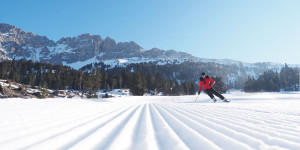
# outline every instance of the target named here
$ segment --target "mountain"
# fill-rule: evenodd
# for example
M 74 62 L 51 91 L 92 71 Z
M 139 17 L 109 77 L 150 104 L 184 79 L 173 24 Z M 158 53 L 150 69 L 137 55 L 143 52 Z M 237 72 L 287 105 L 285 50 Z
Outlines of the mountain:
M 101 61 L 112 64 L 144 62 L 161 62 L 158 64 L 171 63 L 181 63 L 185 61 L 202 62 L 214 62 L 222 64 L 243 64 L 249 66 L 258 66 L 255 64 L 243 63 L 243 62 L 226 59 L 216 60 L 218 59 L 207 59 L 195 57 L 190 54 L 173 50 L 163 50 L 156 48 L 146 50 L 136 43 L 132 41 L 128 42 L 123 42 L 115 43 L 117 42 L 109 37 L 103 39 L 100 35 L 82 34 L 76 37 L 72 37 L 62 38 L 56 42 L 47 38 L 46 36 L 41 36 L 32 32 L 26 32 L 21 29 L 11 25 L 2 23 L 0 26 L 0 56 L 1 60 L 18 59 L 22 59 L 68 65 L 78 69 L 87 64 Z M 265 63 L 269 66 L 283 66 L 280 64 Z
M 199 58 L 187 53 L 173 50 L 163 50 L 156 48 L 146 50 L 136 43 L 132 41 L 128 42 L 117 42 L 109 37 L 103 39 L 100 35 L 82 34 L 76 37 L 70 37 L 62 38 L 56 42 L 47 38 L 46 36 L 41 36 L 32 32 L 27 32 L 12 25 L 2 23 L 0 26 L 0 61 L 4 60 L 21 59 L 43 62 L 47 62 L 55 64 L 61 64 L 70 66 L 76 69 L 79 69 L 89 64 L 102 62 L 111 68 L 116 67 L 125 67 L 133 63 L 150 63 L 156 65 L 165 65 L 169 64 L 178 65 L 189 62 L 194 63 L 193 66 L 200 66 L 200 68 L 195 67 L 190 71 L 198 72 L 203 69 L 203 65 L 209 66 L 213 69 L 214 68 L 225 69 L 231 67 L 229 74 L 223 75 L 228 82 L 227 83 L 237 80 L 240 77 L 247 78 L 247 76 L 252 76 L 256 77 L 260 74 L 269 69 L 278 71 L 282 68 L 283 64 L 273 63 L 244 63 L 244 62 L 227 59 L 211 59 Z M 196 80 L 197 76 L 195 73 L 194 77 Z M 183 71 L 185 68 L 179 70 Z M 212 62 L 215 65 L 211 65 Z M 209 71 L 209 68 L 205 70 Z
M 1 60 L 22 59 L 59 64 L 68 65 L 78 69 L 87 64 L 94 62 L 114 62 L 118 63 L 130 60 L 133 61 L 141 60 L 146 62 L 150 61 L 165 60 L 178 60 L 182 61 L 189 60 L 197 60 L 198 58 L 186 53 L 172 50 L 166 51 L 155 48 L 149 50 L 145 50 L 136 43 L 132 41 L 128 42 L 123 42 L 115 43 L 117 42 L 109 37 L 104 39 L 99 35 L 82 34 L 76 37 L 72 37 L 62 38 L 56 42 L 53 41 L 44 36 L 35 35 L 33 32 L 26 32 L 19 28 L 8 24 L 0 24 L 0 56 Z

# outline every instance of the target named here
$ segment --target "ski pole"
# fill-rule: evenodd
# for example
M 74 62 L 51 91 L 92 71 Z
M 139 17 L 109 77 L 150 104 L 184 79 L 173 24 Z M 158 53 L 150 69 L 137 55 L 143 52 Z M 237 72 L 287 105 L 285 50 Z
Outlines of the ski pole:
M 196 102 L 199 95 L 198 94 L 195 100 L 195 102 Z

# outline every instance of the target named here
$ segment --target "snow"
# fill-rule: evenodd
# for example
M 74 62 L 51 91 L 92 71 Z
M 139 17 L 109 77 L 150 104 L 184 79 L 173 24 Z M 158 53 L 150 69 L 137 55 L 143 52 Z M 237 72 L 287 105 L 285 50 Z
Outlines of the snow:
M 9 36 L 10 33 L 3 33 L 0 35 L 5 36 Z
M 4 48 L 5 47 L 0 47 L 0 51 L 4 54 L 5 54 L 6 56 L 7 52 Z
M 166 150 L 173 149 L 215 149 L 300 149 L 300 92 L 270 93 L 252 93 L 234 92 L 223 96 L 233 100 L 231 103 L 210 103 L 207 95 L 201 94 L 195 103 L 196 95 L 188 96 L 129 96 L 105 99 L 93 99 L 91 100 L 81 99 L 0 99 L 0 149 L 76 149 L 149 149 L 153 150 L 160 149 Z
M 66 44 L 58 44 L 54 47 L 51 47 L 47 46 L 47 47 L 51 53 L 50 55 L 62 53 L 66 52 L 64 53 L 74 53 L 72 51 L 73 49 L 69 46 Z
M 22 46 L 23 49 L 27 49 L 27 50 L 31 51 L 31 56 L 26 58 L 26 60 L 39 61 L 40 61 L 41 55 L 40 55 L 42 48 L 36 48 L 29 46 Z M 16 57 L 14 58 L 16 59 L 23 59 L 23 56 L 18 56 Z
M 126 96 L 130 96 L 130 89 L 116 89 L 108 91 L 99 90 L 97 93 L 98 97 L 101 97 L 99 98 L 105 97 L 105 94 L 109 94 L 107 95 L 114 97 L 119 97 L 123 96 L 122 97 Z
M 3 86 L 9 86 L 9 84 L 5 83 L 8 81 L 6 80 L 0 79 L 0 85 Z
M 129 61 L 125 59 L 124 59 L 118 59 L 119 64 L 120 63 L 125 63 Z
M 97 62 L 95 63 L 101 62 L 95 57 L 97 56 L 93 57 L 92 59 L 89 59 L 85 61 L 80 61 L 73 63 L 67 64 L 69 63 L 63 62 L 63 65 L 66 65 L 71 67 L 75 69 L 79 69 L 88 64 L 94 63 Z
M 96 58 L 101 58 L 102 55 L 104 55 L 104 53 L 99 54 L 99 55 L 85 61 L 80 61 L 73 63 L 67 64 L 69 63 L 63 62 L 63 65 L 66 65 L 71 67 L 75 69 L 79 69 L 82 67 L 83 67 L 88 64 L 103 62 L 105 64 L 110 66 L 110 68 L 113 68 L 117 66 L 120 67 L 125 67 L 130 64 L 134 63 L 153 62 L 159 65 L 171 64 L 175 62 L 177 65 L 189 60 L 182 59 L 178 60 L 179 59 L 160 59 L 140 57 L 123 58 L 117 59 L 102 59 L 100 60 Z
M 124 67 L 129 64 L 136 63 L 149 62 L 153 62 L 158 60 L 152 58 L 148 58 L 133 57 L 131 58 L 114 59 L 104 60 L 101 61 L 107 65 L 110 65 L 111 68 L 114 68 L 115 66 Z

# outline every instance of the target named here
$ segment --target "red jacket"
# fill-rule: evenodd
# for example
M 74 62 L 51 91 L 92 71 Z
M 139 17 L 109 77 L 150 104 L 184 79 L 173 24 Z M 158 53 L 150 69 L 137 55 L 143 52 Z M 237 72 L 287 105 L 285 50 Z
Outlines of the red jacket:
M 212 85 L 216 82 L 212 79 L 210 78 L 206 78 L 202 81 L 200 81 L 199 91 L 201 92 L 202 88 L 202 86 L 204 86 L 204 90 L 209 89 L 210 89 L 213 87 L 209 84 L 213 84 Z

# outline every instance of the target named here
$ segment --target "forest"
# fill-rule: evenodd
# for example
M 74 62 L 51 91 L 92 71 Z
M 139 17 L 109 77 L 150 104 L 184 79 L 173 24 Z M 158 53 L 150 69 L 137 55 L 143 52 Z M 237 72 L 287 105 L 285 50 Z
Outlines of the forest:
M 131 64 L 124 67 L 111 67 L 101 62 L 99 63 L 87 65 L 79 70 L 76 70 L 70 67 L 61 65 L 56 65 L 48 63 L 44 63 L 22 60 L 13 60 L 0 62 L 0 79 L 8 79 L 22 84 L 57 90 L 75 90 L 87 93 L 94 93 L 100 90 L 125 89 L 130 89 L 130 92 L 134 95 L 142 95 L 145 93 L 155 95 L 161 92 L 164 95 L 191 95 L 198 91 L 199 81 L 195 76 L 195 72 L 191 72 L 190 66 L 196 65 L 193 63 L 186 63 L 178 65 L 171 64 L 161 65 L 150 63 Z M 288 67 L 286 64 L 279 73 L 271 70 L 266 71 L 257 78 L 253 77 L 248 77 L 244 84 L 244 92 L 259 92 L 263 91 L 270 92 L 299 90 L 299 72 L 297 68 Z M 223 83 L 223 78 L 216 76 L 212 76 L 216 83 L 215 88 L 222 93 L 225 93 L 229 88 Z M 213 72 L 214 69 L 210 70 L 204 64 L 196 74 L 201 74 L 201 71 Z M 187 70 L 180 70 L 186 66 Z
M 292 68 L 285 64 L 285 66 L 279 71 L 281 72 L 275 72 L 271 70 L 269 70 L 265 72 L 256 79 L 253 77 L 248 77 L 248 79 L 245 84 L 244 90 L 247 92 L 270 92 L 289 91 L 299 91 L 299 68 Z
M 161 92 L 165 95 L 184 95 L 195 94 L 195 83 L 186 81 L 179 82 L 171 77 L 167 78 L 163 77 L 159 71 L 154 74 L 149 72 L 141 71 L 139 64 L 135 64 L 135 71 L 124 68 L 119 68 L 109 69 L 103 64 L 91 67 L 90 69 L 86 69 L 76 70 L 70 67 L 45 63 L 21 60 L 13 60 L 11 61 L 6 61 L 0 62 L 0 79 L 8 79 L 23 84 L 33 86 L 37 86 L 41 88 L 46 88 L 56 90 L 76 90 L 90 93 L 94 93 L 101 89 L 103 90 L 120 89 L 124 88 L 129 89 L 133 95 L 143 95 L 144 93 L 155 94 Z

